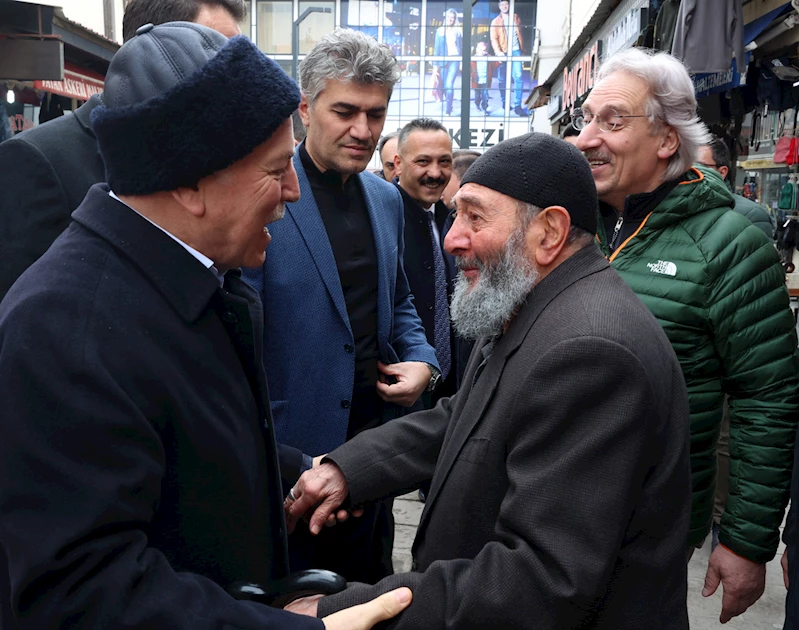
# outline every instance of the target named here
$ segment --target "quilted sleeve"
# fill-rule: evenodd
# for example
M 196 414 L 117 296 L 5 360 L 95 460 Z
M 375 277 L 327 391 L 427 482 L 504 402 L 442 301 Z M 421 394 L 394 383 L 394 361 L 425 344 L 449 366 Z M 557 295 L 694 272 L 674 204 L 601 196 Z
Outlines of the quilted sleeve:
M 721 527 L 720 542 L 737 554 L 762 564 L 774 558 L 779 538 L 779 528 L 789 496 L 794 441 L 799 413 L 799 387 L 797 355 L 797 338 L 783 271 L 774 248 L 762 232 L 750 224 L 743 225 L 740 215 L 726 213 L 709 229 L 718 233 L 706 239 L 719 245 L 708 265 L 707 303 L 711 326 L 711 335 L 720 364 L 723 390 L 729 397 L 730 421 L 730 475 L 729 496 Z

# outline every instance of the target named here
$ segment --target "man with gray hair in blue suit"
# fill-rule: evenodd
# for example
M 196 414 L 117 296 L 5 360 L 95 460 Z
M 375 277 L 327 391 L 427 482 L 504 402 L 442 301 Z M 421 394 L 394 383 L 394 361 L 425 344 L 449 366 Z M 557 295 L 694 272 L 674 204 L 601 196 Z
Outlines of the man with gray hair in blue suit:
M 416 312 L 403 267 L 403 203 L 396 187 L 365 171 L 382 131 L 392 91 L 401 74 L 390 48 L 359 32 L 339 28 L 319 41 L 300 65 L 301 102 L 298 110 L 308 135 L 293 158 L 300 184 L 301 200 L 286 204 L 285 219 L 269 227 L 274 237 L 264 264 L 244 276 L 260 293 L 264 308 L 264 357 L 276 434 L 279 440 L 317 459 L 358 433 L 404 414 L 426 390 L 434 389 L 440 379 L 439 365 Z M 374 582 L 393 572 L 391 562 L 393 527 L 389 504 L 380 504 L 360 517 L 322 533 L 300 526 L 289 539 L 292 569 L 325 568 L 338 572 L 351 581 Z

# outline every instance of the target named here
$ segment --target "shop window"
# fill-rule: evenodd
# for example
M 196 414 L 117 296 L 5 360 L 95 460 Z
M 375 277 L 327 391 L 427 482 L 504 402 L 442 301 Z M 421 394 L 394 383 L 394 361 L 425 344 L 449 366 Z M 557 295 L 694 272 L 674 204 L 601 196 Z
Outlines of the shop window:
M 252 26 L 251 28 L 251 4 L 252 4 L 249 0 L 244 2 L 245 15 L 241 22 L 239 23 L 239 27 L 243 35 L 251 39 Z
M 422 83 L 420 79 L 420 66 L 424 65 L 419 60 L 399 60 L 399 64 L 402 74 L 400 82 L 396 84 L 389 105 L 385 129 L 393 128 L 391 121 L 401 119 L 404 123 L 423 115 L 422 102 Z
M 292 54 L 292 39 L 293 23 L 292 2 L 288 1 L 257 0 L 256 10 L 257 22 L 257 46 L 264 52 L 268 54 Z
M 299 2 L 299 15 L 302 15 L 305 10 L 312 7 L 316 7 L 329 9 L 330 13 L 315 12 L 308 15 L 302 22 L 299 27 L 299 54 L 307 54 L 320 39 L 335 29 L 335 3 L 331 1 Z

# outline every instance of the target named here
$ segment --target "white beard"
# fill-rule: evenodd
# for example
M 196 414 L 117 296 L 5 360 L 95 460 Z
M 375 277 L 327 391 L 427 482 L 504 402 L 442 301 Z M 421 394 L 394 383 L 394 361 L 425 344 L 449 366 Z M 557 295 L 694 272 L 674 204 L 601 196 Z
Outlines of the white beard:
M 450 310 L 451 319 L 457 333 L 465 339 L 478 339 L 485 336 L 496 336 L 500 335 L 534 287 L 540 274 L 534 263 L 529 260 L 526 249 L 523 230 L 518 229 L 511 236 L 496 261 L 469 260 L 467 264 L 476 266 L 479 271 L 479 277 L 473 287 L 461 271 L 458 275 L 455 284 Z M 458 258 L 459 267 L 465 263 L 464 259 Z

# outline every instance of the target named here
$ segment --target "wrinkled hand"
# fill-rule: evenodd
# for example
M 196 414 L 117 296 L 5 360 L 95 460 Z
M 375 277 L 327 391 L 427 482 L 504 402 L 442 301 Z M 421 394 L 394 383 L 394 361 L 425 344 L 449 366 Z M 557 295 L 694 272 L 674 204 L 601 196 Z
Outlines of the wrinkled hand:
M 364 604 L 345 609 L 323 618 L 322 620 L 327 630 L 368 630 L 378 623 L 394 617 L 410 605 L 412 597 L 410 589 L 403 587 L 388 592 Z
M 759 564 L 736 555 L 722 545 L 718 545 L 711 555 L 709 562 L 702 595 L 707 598 L 715 593 L 720 583 L 723 585 L 722 609 L 719 620 L 723 624 L 743 613 L 760 598 L 764 591 L 766 570 L 765 564 Z
M 325 462 L 303 473 L 292 490 L 294 497 L 293 502 L 289 496 L 284 502 L 288 531 L 293 531 L 299 518 L 304 517 L 308 518 L 311 533 L 317 535 L 324 524 L 333 525 L 337 520 L 342 521 L 348 517 L 347 510 L 340 510 L 335 515 L 334 513 L 347 496 L 348 490 L 345 477 L 337 465 L 331 462 Z M 359 509 L 359 513 L 353 512 L 357 517 L 362 513 Z
M 388 365 L 378 362 L 378 369 L 384 375 L 394 377 L 397 382 L 390 384 L 379 380 L 376 386 L 378 394 L 384 401 L 394 403 L 406 407 L 412 406 L 430 383 L 431 373 L 430 368 L 423 362 L 402 362 Z
M 786 590 L 789 589 L 789 582 L 788 563 L 788 559 L 787 548 L 782 555 L 781 561 L 781 565 L 783 573 L 783 577 L 784 583 Z

